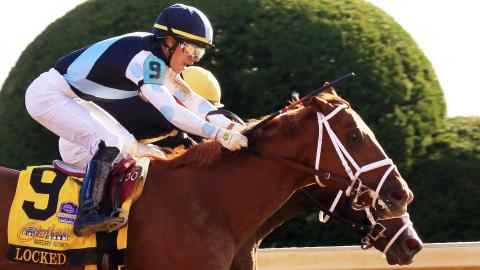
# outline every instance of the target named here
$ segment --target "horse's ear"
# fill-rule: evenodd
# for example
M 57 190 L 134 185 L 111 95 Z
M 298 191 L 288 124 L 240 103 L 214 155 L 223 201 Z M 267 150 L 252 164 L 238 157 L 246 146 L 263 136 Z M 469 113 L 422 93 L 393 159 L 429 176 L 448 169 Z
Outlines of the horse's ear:
M 334 106 L 323 99 L 319 97 L 311 97 L 313 98 L 309 98 L 307 102 L 304 102 L 305 105 L 314 109 L 315 110 L 324 114 L 328 114 L 330 112 L 334 109 Z
M 333 87 L 332 87 L 325 89 L 318 93 L 318 97 L 319 96 L 322 94 L 330 94 L 335 96 L 339 96 L 338 95 L 336 91 Z M 329 84 L 329 82 L 325 82 L 324 85 L 325 87 L 325 85 Z

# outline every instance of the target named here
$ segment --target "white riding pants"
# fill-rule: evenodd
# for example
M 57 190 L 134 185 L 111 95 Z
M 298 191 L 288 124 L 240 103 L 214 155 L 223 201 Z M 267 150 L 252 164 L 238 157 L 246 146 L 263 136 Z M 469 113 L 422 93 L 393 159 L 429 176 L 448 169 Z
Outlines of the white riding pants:
M 86 168 L 88 163 L 91 159 L 93 155 L 85 148 L 82 146 L 71 142 L 60 137 L 59 142 L 59 150 L 62 160 L 75 166 L 81 168 Z M 137 148 L 138 150 L 136 154 L 129 155 L 134 157 L 146 153 L 151 153 L 162 156 L 165 156 L 164 152 L 158 147 L 154 145 L 148 144 L 147 145 L 137 142 Z
M 107 112 L 92 102 L 81 100 L 76 100 L 78 104 L 88 110 L 95 118 L 99 120 L 117 135 L 124 139 L 124 141 L 132 141 L 132 144 L 136 144 L 136 147 L 134 146 L 130 148 L 131 150 L 128 154 L 133 157 L 146 153 L 152 153 L 163 156 L 164 154 L 158 147 L 151 145 L 147 145 L 137 142 L 135 138 L 115 119 Z M 63 161 L 67 162 L 77 167 L 84 168 L 92 158 L 93 154 L 81 145 L 69 141 L 61 137 L 59 138 L 59 151 Z
M 84 156 L 92 157 L 96 150 L 101 140 L 105 142 L 106 146 L 112 147 L 116 147 L 121 151 L 119 157 L 125 157 L 137 154 L 137 142 L 133 135 L 127 131 L 111 116 L 93 103 L 81 100 L 71 89 L 61 74 L 53 68 L 42 74 L 31 83 L 26 92 L 25 101 L 26 108 L 29 114 L 38 122 L 57 135 L 70 143 L 60 140 L 60 151 L 67 162 L 77 162 L 81 160 L 85 160 Z M 76 147 L 71 147 L 73 143 Z M 100 111 L 104 113 L 97 113 Z

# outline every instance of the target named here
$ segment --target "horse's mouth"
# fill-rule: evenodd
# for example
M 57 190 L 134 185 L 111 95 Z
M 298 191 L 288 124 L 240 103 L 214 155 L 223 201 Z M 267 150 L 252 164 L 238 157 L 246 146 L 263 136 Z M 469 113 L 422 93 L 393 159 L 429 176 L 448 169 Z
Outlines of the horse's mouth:
M 414 237 L 410 237 L 400 246 L 392 246 L 390 250 L 386 253 L 387 261 L 391 266 L 396 264 L 401 265 L 407 265 L 412 263 L 414 258 L 422 248 L 421 240 Z M 408 243 L 408 242 L 415 243 L 414 245 Z

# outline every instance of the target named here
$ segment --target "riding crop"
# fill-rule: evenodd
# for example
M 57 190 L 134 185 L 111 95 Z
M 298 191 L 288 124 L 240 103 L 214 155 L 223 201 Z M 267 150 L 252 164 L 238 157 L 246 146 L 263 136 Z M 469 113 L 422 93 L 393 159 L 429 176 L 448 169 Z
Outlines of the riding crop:
M 245 132 L 244 135 L 249 138 L 251 137 L 254 131 L 263 126 L 271 120 L 277 116 L 288 111 L 304 101 L 309 98 L 316 95 L 320 92 L 348 79 L 355 76 L 356 75 L 352 72 L 342 76 L 331 82 L 328 82 L 321 87 L 317 89 L 314 90 L 305 96 L 298 100 L 273 113 L 267 117 Z

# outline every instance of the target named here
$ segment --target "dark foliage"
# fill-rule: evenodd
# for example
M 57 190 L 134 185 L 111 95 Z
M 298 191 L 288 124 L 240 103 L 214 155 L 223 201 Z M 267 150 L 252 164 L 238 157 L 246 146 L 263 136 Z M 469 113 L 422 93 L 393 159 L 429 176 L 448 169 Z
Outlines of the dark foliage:
M 430 63 L 408 35 L 393 20 L 378 9 L 362 1 L 304 0 L 279 1 L 269 0 L 221 1 L 206 0 L 202 1 L 184 1 L 203 9 L 214 25 L 216 47 L 210 51 L 200 64 L 211 70 L 218 78 L 224 91 L 224 103 L 232 110 L 245 117 L 254 117 L 271 112 L 283 106 L 293 90 L 304 94 L 330 80 L 351 71 L 357 72 L 358 78 L 339 87 L 339 92 L 354 105 L 372 127 L 392 158 L 403 168 L 407 169 L 414 155 L 422 153 L 430 141 L 430 135 L 445 114 L 444 98 Z M 56 137 L 30 119 L 24 108 L 24 93 L 30 82 L 41 73 L 49 69 L 57 59 L 69 52 L 105 38 L 134 31 L 150 31 L 153 22 L 160 11 L 173 1 L 142 0 L 136 1 L 118 0 L 114 1 L 98 0 L 84 3 L 52 24 L 28 46 L 9 75 L 0 93 L 0 120 L 2 127 L 0 134 L 0 164 L 17 168 L 30 164 L 46 163 L 57 156 Z
M 357 73 L 357 78 L 338 87 L 339 93 L 353 104 L 372 128 L 389 155 L 407 176 L 417 196 L 411 211 L 418 228 L 427 241 L 467 239 L 468 233 L 450 230 L 446 233 L 442 231 L 458 225 L 458 229 L 475 228 L 479 220 L 468 223 L 474 215 L 475 195 L 479 186 L 474 182 L 478 177 L 478 130 L 469 134 L 477 136 L 467 139 L 477 143 L 476 153 L 455 144 L 462 133 L 435 132 L 441 127 L 445 112 L 445 101 L 440 87 L 430 63 L 408 34 L 385 13 L 364 1 L 356 0 L 245 0 L 241 1 L 187 0 L 183 3 L 193 5 L 204 11 L 213 23 L 216 45 L 199 64 L 211 70 L 218 78 L 222 86 L 224 101 L 228 108 L 244 117 L 256 117 L 273 111 L 285 105 L 293 90 L 304 94 L 330 80 L 351 71 Z M 58 157 L 57 138 L 30 118 L 24 108 L 24 94 L 27 87 L 38 75 L 52 67 L 56 60 L 67 53 L 97 41 L 113 36 L 136 31 L 149 31 L 158 13 L 174 1 L 158 0 L 91 0 L 81 5 L 52 24 L 28 46 L 9 75 L 0 93 L 0 165 L 21 169 L 26 165 L 47 163 Z M 320 226 L 315 221 L 315 214 L 311 213 L 296 218 L 274 234 L 265 244 L 275 246 L 295 245 L 354 244 L 355 235 L 345 233 L 345 229 L 334 224 Z M 471 202 L 457 200 L 452 196 L 471 197 Z M 459 215 L 457 208 L 467 212 Z M 455 126 L 455 119 L 448 122 Z M 433 135 L 437 140 L 432 146 Z

